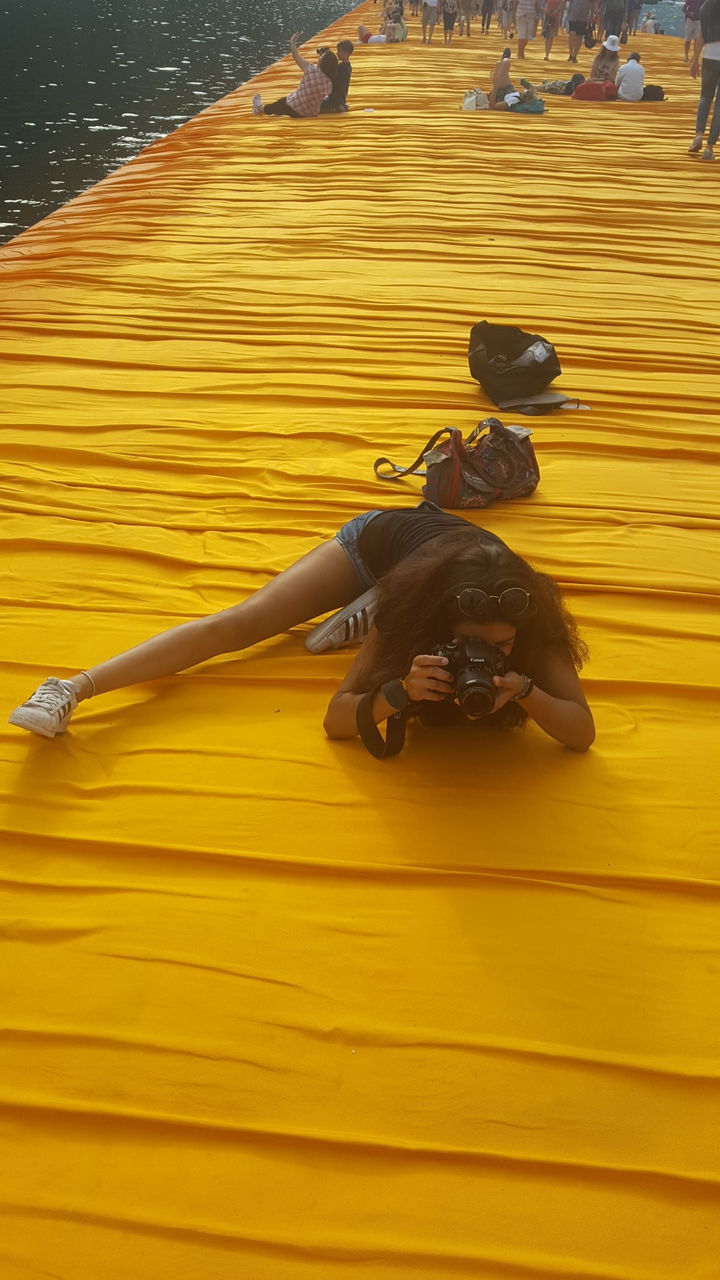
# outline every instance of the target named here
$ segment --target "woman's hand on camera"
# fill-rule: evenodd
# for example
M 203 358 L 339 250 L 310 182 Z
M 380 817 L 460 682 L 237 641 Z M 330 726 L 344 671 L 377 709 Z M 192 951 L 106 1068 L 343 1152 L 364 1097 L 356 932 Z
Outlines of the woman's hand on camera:
M 435 701 L 442 701 L 452 692 L 453 678 L 447 670 L 447 658 L 434 654 L 429 655 L 419 655 L 415 657 L 409 672 L 404 681 L 410 700 L 414 702 L 426 700 Z
M 493 682 L 496 688 L 496 699 L 491 714 L 496 713 L 519 693 L 524 689 L 526 677 L 513 671 L 508 671 L 502 676 L 493 676 Z

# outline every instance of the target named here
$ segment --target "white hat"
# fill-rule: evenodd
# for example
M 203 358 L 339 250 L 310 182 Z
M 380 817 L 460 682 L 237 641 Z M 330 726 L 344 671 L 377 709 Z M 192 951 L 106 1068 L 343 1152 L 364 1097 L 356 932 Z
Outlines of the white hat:
M 617 35 L 609 35 L 603 43 L 603 47 L 612 52 L 619 52 L 621 48 L 621 43 Z

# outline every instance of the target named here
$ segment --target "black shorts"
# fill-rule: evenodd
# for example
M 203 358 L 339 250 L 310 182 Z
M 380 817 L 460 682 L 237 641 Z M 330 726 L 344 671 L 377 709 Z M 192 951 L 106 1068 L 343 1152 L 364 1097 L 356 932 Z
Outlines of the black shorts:
M 578 22 L 569 24 L 569 33 L 577 35 L 584 36 L 587 29 L 588 23 L 584 22 L 581 23 Z

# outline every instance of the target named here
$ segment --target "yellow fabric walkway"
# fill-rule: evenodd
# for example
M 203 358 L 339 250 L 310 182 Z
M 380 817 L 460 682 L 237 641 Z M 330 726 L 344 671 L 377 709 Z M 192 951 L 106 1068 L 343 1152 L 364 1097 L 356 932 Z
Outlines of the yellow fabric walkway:
M 519 322 L 556 342 L 565 370 L 559 384 L 593 408 L 530 421 L 543 476 L 534 499 L 491 510 L 485 523 L 564 584 L 593 653 L 586 680 L 600 735 L 591 754 L 574 757 L 531 728 L 488 745 L 471 733 L 415 734 L 402 758 L 381 766 L 357 744 L 325 741 L 321 716 L 348 658 L 305 654 L 301 631 L 242 657 L 86 704 L 63 739 L 46 743 L 2 724 L 4 970 L 0 1075 L 3 1133 L 0 1278 L 79 1280 L 320 1280 L 488 1277 L 497 1280 L 712 1280 L 720 1274 L 717 832 L 716 483 L 720 271 L 717 252 L 720 168 L 687 157 L 697 97 L 677 40 L 637 37 L 650 80 L 666 84 L 669 103 L 597 106 L 550 98 L 542 119 L 459 111 L 465 88 L 487 84 L 500 36 L 423 49 L 415 21 L 406 46 L 356 50 L 349 116 L 301 122 L 252 118 L 252 91 L 278 97 L 298 80 L 285 59 L 2 251 L 2 698 L 8 711 L 48 673 L 70 674 L 159 630 L 240 600 L 360 510 L 415 500 L 372 480 L 376 454 L 406 460 L 441 425 L 470 428 L 491 409 L 466 370 L 469 325 L 481 318 Z M 525 64 L 535 80 L 548 70 L 536 41 Z M 357 10 L 323 36 L 354 35 Z M 562 40 L 549 71 L 567 72 Z

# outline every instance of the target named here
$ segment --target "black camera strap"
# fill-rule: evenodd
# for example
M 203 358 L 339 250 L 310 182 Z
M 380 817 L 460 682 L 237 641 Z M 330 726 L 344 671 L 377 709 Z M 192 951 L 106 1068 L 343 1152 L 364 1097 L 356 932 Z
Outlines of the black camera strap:
M 365 748 L 377 759 L 385 759 L 399 754 L 405 744 L 406 728 L 406 714 L 404 710 L 397 711 L 386 720 L 386 735 L 384 740 L 372 715 L 373 703 L 378 690 L 371 690 L 359 700 L 356 710 L 356 724 Z

